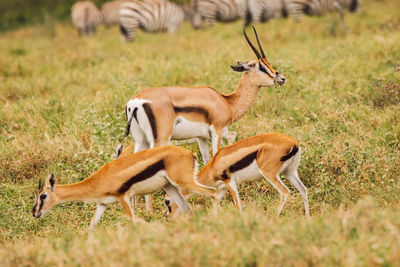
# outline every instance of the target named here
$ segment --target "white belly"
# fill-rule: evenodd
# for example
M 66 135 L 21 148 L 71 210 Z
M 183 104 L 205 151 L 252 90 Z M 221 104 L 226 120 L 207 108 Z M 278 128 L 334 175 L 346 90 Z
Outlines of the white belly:
M 210 139 L 209 125 L 207 123 L 201 122 L 196 122 L 187 120 L 179 115 L 176 120 L 174 124 L 174 128 L 173 133 L 171 139 L 174 140 L 181 140 L 200 137 L 201 138 Z
M 143 181 L 136 183 L 129 188 L 129 194 L 130 196 L 141 195 L 149 194 L 153 192 L 157 191 L 165 187 L 169 182 L 166 177 L 167 173 L 166 174 L 165 170 L 161 170 L 154 175 L 148 178 Z
M 235 180 L 237 184 L 239 184 L 246 181 L 253 181 L 262 178 L 262 176 L 259 171 L 258 168 L 256 161 L 255 159 L 249 166 L 231 174 L 231 179 L 233 179 Z

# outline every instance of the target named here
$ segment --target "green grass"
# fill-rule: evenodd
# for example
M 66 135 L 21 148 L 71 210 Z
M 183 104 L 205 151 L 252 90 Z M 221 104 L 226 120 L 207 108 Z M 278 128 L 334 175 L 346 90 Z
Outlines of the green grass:
M 271 64 L 287 77 L 287 84 L 280 88 L 264 88 L 260 90 L 257 102 L 243 119 L 232 126 L 240 139 L 261 133 L 276 131 L 290 134 L 299 140 L 304 151 L 299 173 L 308 189 L 312 218 L 309 222 L 304 218 L 301 197 L 294 190 L 280 219 L 273 218 L 279 197 L 273 188 L 263 180 L 239 187 L 245 209 L 242 215 L 236 213 L 229 197 L 223 203 L 224 211 L 216 219 L 205 210 L 209 203 L 199 196 L 194 200 L 195 212 L 172 223 L 165 223 L 161 192 L 155 195 L 156 212 L 149 214 L 140 206 L 136 214 L 151 222 L 145 225 L 132 226 L 123 215 L 119 206 L 115 205 L 108 209 L 95 234 L 86 241 L 90 219 L 95 209 L 94 204 L 74 203 L 57 207 L 40 220 L 35 220 L 30 214 L 38 179 L 53 171 L 59 183 L 70 183 L 85 178 L 109 160 L 116 145 L 121 142 L 128 144 L 130 138 L 123 138 L 125 124 L 124 105 L 131 96 L 148 87 L 167 85 L 209 85 L 224 93 L 232 92 L 241 76 L 228 68 L 238 60 L 244 61 L 255 58 L 242 35 L 240 22 L 219 25 L 203 31 L 193 31 L 187 23 L 176 35 L 161 34 L 153 35 L 140 32 L 133 44 L 120 44 L 118 28 L 102 29 L 93 38 L 81 39 L 70 25 L 61 23 L 23 28 L 0 35 L 0 231 L 0 264 L 5 265 L 98 265 L 102 262 L 109 265 L 187 265 L 337 265 L 395 265 L 399 263 L 400 137 L 400 31 L 399 1 L 365 1 L 361 13 L 345 16 L 348 32 L 340 28 L 336 15 L 304 19 L 298 24 L 291 20 L 278 20 L 256 26 Z

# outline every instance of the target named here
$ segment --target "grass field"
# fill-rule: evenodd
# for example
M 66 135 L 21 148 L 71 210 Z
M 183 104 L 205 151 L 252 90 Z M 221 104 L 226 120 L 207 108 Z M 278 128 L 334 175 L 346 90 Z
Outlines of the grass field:
M 58 183 L 69 183 L 82 180 L 110 160 L 117 143 L 130 144 L 130 138 L 123 138 L 125 123 L 124 107 L 130 97 L 144 88 L 165 85 L 209 85 L 221 92 L 228 93 L 234 89 L 240 76 L 228 68 L 238 60 L 244 61 L 255 58 L 242 36 L 241 23 L 221 24 L 203 31 L 195 31 L 187 24 L 175 35 L 139 33 L 135 43 L 121 44 L 117 28 L 101 29 L 94 38 L 80 39 L 71 25 L 51 22 L 0 34 L 0 266 L 34 265 L 111 266 L 155 266 L 174 265 L 178 266 L 233 265 L 247 266 L 266 265 L 306 265 L 399 266 L 400 258 L 400 45 L 400 2 L 395 0 L 377 1 L 365 0 L 362 11 L 345 17 L 349 30 L 341 29 L 335 14 L 317 18 L 305 18 L 299 23 L 289 20 L 278 20 L 257 26 L 268 57 L 273 66 L 286 76 L 288 82 L 282 87 L 261 89 L 256 103 L 245 117 L 231 127 L 241 139 L 256 134 L 274 131 L 290 134 L 299 140 L 304 151 L 299 173 L 309 192 L 311 219 L 305 220 L 301 196 L 291 187 L 292 193 L 280 219 L 273 217 L 280 197 L 267 182 L 259 181 L 239 187 L 245 210 L 242 214 L 236 212 L 229 197 L 223 201 L 223 212 L 217 217 L 213 216 L 207 200 L 199 197 L 192 200 L 194 212 L 171 223 L 165 222 L 161 191 L 155 195 L 155 213 L 146 213 L 142 204 L 136 213 L 150 223 L 133 226 L 123 215 L 122 210 L 117 204 L 108 209 L 95 232 L 88 237 L 88 228 L 95 204 L 76 203 L 60 205 L 38 221 L 31 214 L 38 179 L 54 171 Z

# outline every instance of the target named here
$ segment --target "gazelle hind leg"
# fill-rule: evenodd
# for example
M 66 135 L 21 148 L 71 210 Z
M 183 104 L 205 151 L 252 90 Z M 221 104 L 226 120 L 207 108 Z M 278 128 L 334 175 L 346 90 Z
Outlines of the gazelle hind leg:
M 164 190 L 171 198 L 177 205 L 178 207 L 181 211 L 184 214 L 190 211 L 190 208 L 180 192 L 177 187 L 173 186 L 172 184 L 168 184 L 163 188 Z
M 280 196 L 280 201 L 279 205 L 277 209 L 277 215 L 278 217 L 281 213 L 284 206 L 285 205 L 290 194 L 290 191 L 285 185 L 280 178 L 278 173 L 274 174 L 271 173 L 267 171 L 259 169 L 260 172 L 265 179 L 279 192 Z
M 298 175 L 297 171 L 296 171 L 286 174 L 287 179 L 291 182 L 291 183 L 300 193 L 303 199 L 305 208 L 305 213 L 306 217 L 310 217 L 309 206 L 308 200 L 307 189 L 302 182 L 298 176 Z

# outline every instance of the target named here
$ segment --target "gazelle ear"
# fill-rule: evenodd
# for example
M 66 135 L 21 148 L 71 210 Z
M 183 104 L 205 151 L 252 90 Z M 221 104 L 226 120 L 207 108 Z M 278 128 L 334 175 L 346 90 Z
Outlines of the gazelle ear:
M 232 69 L 237 72 L 242 72 L 250 70 L 250 69 L 255 66 L 250 65 L 247 63 L 238 62 L 237 65 L 233 66 L 231 66 Z
M 53 173 L 51 173 L 46 179 L 46 183 L 45 181 L 46 186 L 50 186 L 52 192 L 54 192 L 55 184 L 56 180 L 55 182 L 55 177 Z

